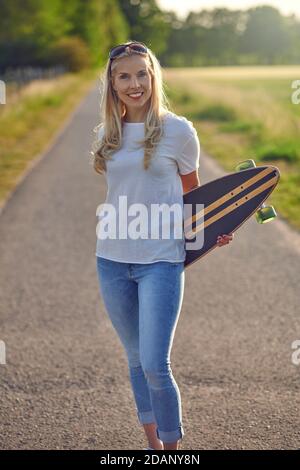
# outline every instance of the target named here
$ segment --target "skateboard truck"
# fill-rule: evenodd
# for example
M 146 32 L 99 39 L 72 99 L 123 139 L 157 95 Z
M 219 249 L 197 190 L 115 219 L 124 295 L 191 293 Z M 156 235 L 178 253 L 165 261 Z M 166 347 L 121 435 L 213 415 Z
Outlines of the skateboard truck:
M 255 215 L 257 222 L 261 224 L 269 222 L 273 220 L 277 217 L 277 214 L 274 207 L 272 206 L 267 206 L 264 202 L 257 211 Z M 248 159 L 239 163 L 236 167 L 236 171 L 240 171 L 255 167 L 256 167 L 256 162 L 252 159 Z

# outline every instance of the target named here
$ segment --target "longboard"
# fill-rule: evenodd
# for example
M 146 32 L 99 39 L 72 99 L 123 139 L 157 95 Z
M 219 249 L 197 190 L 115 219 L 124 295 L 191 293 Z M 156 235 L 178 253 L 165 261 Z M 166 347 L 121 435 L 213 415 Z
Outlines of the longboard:
M 234 232 L 240 227 L 256 212 L 257 222 L 264 223 L 276 218 L 276 212 L 272 206 L 265 206 L 264 202 L 275 188 L 280 178 L 280 172 L 276 166 L 255 166 L 254 160 L 246 160 L 245 168 L 209 182 L 184 194 L 183 199 L 184 206 L 190 204 L 189 211 L 184 210 L 184 231 L 186 252 L 185 267 L 189 266 L 217 247 L 217 236 Z

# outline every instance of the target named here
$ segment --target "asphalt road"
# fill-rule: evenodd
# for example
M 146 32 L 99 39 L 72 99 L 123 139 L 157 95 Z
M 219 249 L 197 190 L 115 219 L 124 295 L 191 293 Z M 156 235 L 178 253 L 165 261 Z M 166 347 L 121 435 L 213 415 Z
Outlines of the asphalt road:
M 125 353 L 105 311 L 99 292 L 96 273 L 96 208 L 105 198 L 106 188 L 105 177 L 95 174 L 88 157 L 93 137 L 92 129 L 98 123 L 99 95 L 98 84 L 80 105 L 53 145 L 17 188 L 0 215 L 0 338 L 6 345 L 6 364 L 0 364 L 0 449 L 142 449 L 146 443 L 142 427 L 138 422 L 128 377 Z M 300 338 L 299 310 L 300 284 L 300 236 L 281 220 L 261 226 L 252 218 L 237 232 L 231 244 L 215 250 L 186 270 L 185 295 L 172 349 L 172 370 L 182 396 L 184 436 L 180 449 L 299 449 L 300 366 L 292 363 L 292 342 Z M 202 183 L 225 173 L 202 150 L 199 175 Z

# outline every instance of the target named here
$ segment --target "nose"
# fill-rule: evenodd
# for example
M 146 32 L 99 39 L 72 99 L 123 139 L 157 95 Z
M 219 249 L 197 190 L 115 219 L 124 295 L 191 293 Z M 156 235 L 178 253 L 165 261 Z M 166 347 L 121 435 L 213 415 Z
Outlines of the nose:
M 137 77 L 133 77 L 130 81 L 130 89 L 139 89 L 139 81 Z

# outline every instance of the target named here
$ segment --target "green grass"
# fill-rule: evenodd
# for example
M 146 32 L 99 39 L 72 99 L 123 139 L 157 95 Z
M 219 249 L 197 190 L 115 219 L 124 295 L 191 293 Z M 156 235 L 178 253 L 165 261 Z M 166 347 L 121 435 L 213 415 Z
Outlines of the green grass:
M 205 107 L 201 110 L 190 113 L 190 117 L 194 120 L 206 120 L 219 122 L 231 122 L 235 120 L 236 116 L 234 109 L 224 105 L 214 104 L 216 105 L 210 105 Z

